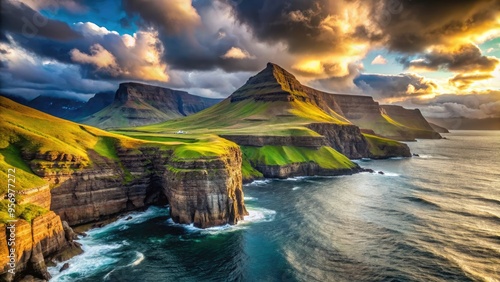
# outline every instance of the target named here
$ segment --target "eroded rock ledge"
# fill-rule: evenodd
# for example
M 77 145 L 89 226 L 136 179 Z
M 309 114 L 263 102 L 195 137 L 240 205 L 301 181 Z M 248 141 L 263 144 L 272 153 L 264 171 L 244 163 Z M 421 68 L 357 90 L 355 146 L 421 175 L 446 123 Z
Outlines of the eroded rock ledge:
M 18 220 L 15 224 L 15 245 L 9 246 L 6 239 L 10 237 L 10 229 L 4 224 L 0 224 L 0 241 L 0 265 L 2 265 L 0 276 L 0 281 L 17 281 L 27 274 L 37 278 L 46 280 L 50 279 L 50 275 L 47 271 L 45 260 L 48 258 L 58 261 L 69 259 L 73 255 L 80 254 L 82 251 L 80 247 L 73 239 L 72 230 L 61 221 L 60 217 L 52 211 L 48 213 L 37 217 L 30 223 L 24 220 Z M 9 248 L 15 249 L 15 254 L 17 259 L 15 263 L 15 274 L 8 272 L 10 268 Z
M 172 218 L 176 223 L 189 224 L 204 228 L 228 223 L 235 224 L 246 214 L 241 183 L 241 152 L 237 149 L 229 149 L 224 156 L 213 158 L 202 158 L 195 160 L 175 160 L 171 151 L 151 147 L 131 150 L 124 149 L 118 150 L 119 161 L 114 162 L 93 154 L 94 165 L 92 169 L 87 169 L 68 175 L 46 175 L 53 182 L 57 182 L 64 178 L 62 184 L 51 190 L 52 198 L 51 208 L 72 226 L 100 220 L 112 215 L 143 208 L 156 204 L 160 205 L 169 204 Z

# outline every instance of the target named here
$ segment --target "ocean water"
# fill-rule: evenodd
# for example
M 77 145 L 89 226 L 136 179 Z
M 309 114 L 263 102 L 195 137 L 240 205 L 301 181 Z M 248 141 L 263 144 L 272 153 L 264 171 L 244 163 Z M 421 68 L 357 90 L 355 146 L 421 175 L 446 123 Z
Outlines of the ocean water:
M 85 253 L 69 261 L 71 267 L 62 273 L 58 271 L 62 264 L 49 270 L 54 277 L 51 281 L 500 281 L 500 132 L 457 131 L 445 135 L 449 140 L 422 140 L 408 144 L 421 157 L 371 161 L 358 161 L 361 165 L 385 173 L 381 174 L 364 173 L 352 176 L 295 178 L 291 179 L 258 181 L 245 186 L 246 204 L 251 214 L 246 221 L 236 226 L 227 226 L 202 230 L 173 223 L 168 217 L 168 207 L 161 208 L 153 207 L 144 212 L 132 214 L 133 220 L 122 219 L 103 228 L 91 230 L 89 236 L 81 239 Z

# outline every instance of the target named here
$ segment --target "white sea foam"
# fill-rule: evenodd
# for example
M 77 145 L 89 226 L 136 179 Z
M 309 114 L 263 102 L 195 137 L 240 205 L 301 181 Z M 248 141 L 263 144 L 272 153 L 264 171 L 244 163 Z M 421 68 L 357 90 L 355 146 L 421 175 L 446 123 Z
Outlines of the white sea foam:
M 117 262 L 119 260 L 110 256 L 111 255 L 123 246 L 120 244 L 109 244 L 105 245 L 97 244 L 92 245 L 92 239 L 87 237 L 79 241 L 81 242 L 84 253 L 71 259 L 68 261 L 59 263 L 54 267 L 49 267 L 48 270 L 52 277 L 51 282 L 56 281 L 74 281 L 74 277 L 71 277 L 76 274 L 82 277 L 85 277 L 93 273 L 98 269 L 103 269 L 109 267 Z M 68 269 L 62 272 L 58 271 L 66 262 L 70 265 Z
M 185 229 L 188 233 L 196 233 L 214 235 L 227 232 L 233 232 L 238 230 L 245 229 L 249 226 L 246 225 L 263 222 L 269 222 L 274 220 L 276 215 L 276 211 L 263 208 L 247 207 L 249 215 L 245 216 L 244 220 L 240 221 L 237 225 L 226 225 L 207 228 L 203 229 L 195 227 L 194 224 L 180 224 L 176 223 L 171 219 L 167 219 L 167 224 L 171 226 L 181 227 Z
M 248 209 L 249 215 L 244 217 L 246 218 L 242 222 L 242 224 L 248 223 L 269 222 L 270 222 L 274 220 L 276 215 L 276 211 L 263 208 L 255 208 L 249 207 Z
M 82 244 L 83 254 L 64 262 L 59 263 L 53 267 L 49 267 L 48 270 L 52 277 L 51 282 L 56 281 L 66 282 L 75 280 L 74 276 L 85 277 L 99 269 L 106 269 L 118 262 L 118 258 L 113 258 L 112 254 L 117 253 L 119 249 L 130 244 L 125 240 L 120 244 L 100 244 L 97 238 L 104 235 L 120 230 L 124 230 L 135 224 L 139 224 L 147 220 L 158 216 L 163 213 L 168 214 L 168 208 L 151 207 L 143 212 L 137 212 L 131 213 L 103 227 L 90 230 L 86 232 L 88 236 L 79 239 L 78 242 Z M 67 262 L 70 266 L 68 269 L 60 273 L 59 270 Z M 139 263 L 145 258 L 139 259 L 133 261 Z M 126 218 L 133 217 L 130 219 Z
M 140 252 L 136 252 L 136 259 L 130 264 L 127 266 L 136 266 L 140 264 L 145 258 L 144 254 Z
M 139 224 L 144 222 L 152 218 L 157 217 L 162 214 L 168 215 L 168 207 L 149 207 L 146 211 L 142 212 L 135 212 L 128 214 L 113 222 L 102 227 L 93 229 L 87 232 L 88 235 L 105 233 L 111 230 L 120 230 L 122 231 L 128 229 L 132 225 Z
M 111 274 L 115 271 L 118 270 L 128 267 L 133 267 L 139 265 L 145 258 L 144 254 L 136 251 L 136 256 L 133 262 L 124 266 L 122 266 L 115 268 L 106 274 L 103 279 L 105 281 L 110 281 Z
M 433 158 L 433 157 L 434 156 L 421 154 L 417 157 L 424 159 L 428 159 Z
M 253 182 L 243 185 L 246 186 L 260 186 L 265 185 L 271 182 L 273 180 L 267 179 L 263 179 L 265 180 L 254 180 Z
M 400 175 L 396 173 L 388 172 L 384 172 L 384 175 L 382 176 L 393 177 L 399 177 Z
M 259 198 L 251 197 L 244 197 L 244 200 L 247 201 L 257 201 L 258 199 Z
M 299 181 L 304 180 L 311 177 L 307 176 L 297 176 L 299 177 L 294 177 L 283 179 L 280 180 L 282 181 Z
M 293 187 L 292 190 L 295 191 L 301 188 L 297 186 L 295 187 Z

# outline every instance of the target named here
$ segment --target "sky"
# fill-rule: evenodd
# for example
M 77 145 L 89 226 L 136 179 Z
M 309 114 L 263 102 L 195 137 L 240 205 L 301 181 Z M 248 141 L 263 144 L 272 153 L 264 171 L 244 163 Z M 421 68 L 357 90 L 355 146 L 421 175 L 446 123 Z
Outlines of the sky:
M 40 95 L 88 99 L 98 92 L 116 90 L 120 82 L 133 81 L 184 90 L 196 95 L 208 97 L 227 97 L 269 62 L 276 63 L 293 73 L 304 84 L 327 92 L 368 95 L 383 104 L 393 103 L 421 110 L 428 117 L 456 117 L 477 118 L 500 117 L 500 1 L 447 0 L 441 1 L 409 0 L 113 0 L 2 0 L 1 5 L 0 44 L 0 92 L 30 98 Z

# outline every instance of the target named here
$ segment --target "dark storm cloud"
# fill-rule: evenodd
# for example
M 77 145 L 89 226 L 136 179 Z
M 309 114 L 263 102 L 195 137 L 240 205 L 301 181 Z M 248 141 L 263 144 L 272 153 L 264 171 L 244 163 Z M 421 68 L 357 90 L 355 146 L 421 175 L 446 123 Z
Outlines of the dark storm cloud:
M 433 92 L 438 86 L 433 82 L 415 74 L 405 73 L 406 74 L 392 75 L 362 74 L 354 79 L 354 84 L 365 92 L 365 93 L 373 95 L 378 98 L 382 99 L 386 98 L 405 97 L 425 95 Z
M 6 35 L 4 31 L 0 29 L 0 39 L 0 43 L 4 42 L 5 43 L 10 43 L 10 42 Z M 0 28 L 1 28 L 1 22 L 0 24 Z
M 231 48 L 236 47 L 245 50 L 246 46 L 252 46 L 256 42 L 250 42 L 238 34 L 233 34 L 232 30 L 223 27 L 229 23 L 218 23 L 221 19 L 228 20 L 217 5 L 216 1 L 201 0 L 192 2 L 183 0 L 161 1 L 152 1 L 142 0 L 138 1 L 122 0 L 124 8 L 129 16 L 128 21 L 138 20 L 139 25 L 144 28 L 154 28 L 160 31 L 159 37 L 164 47 L 164 61 L 168 63 L 171 69 L 184 70 L 209 70 L 220 68 L 228 72 L 239 71 L 256 71 L 266 62 L 256 60 L 252 57 L 244 58 L 225 58 L 224 56 Z
M 64 22 L 47 18 L 23 3 L 11 0 L 7 0 L 2 2 L 1 7 L 1 25 L 2 33 L 6 31 L 16 33 L 22 35 L 24 38 L 29 39 L 37 37 L 43 37 L 55 40 L 66 41 L 82 37 L 79 33 L 70 28 L 68 24 Z
M 158 75 L 155 79 L 151 77 L 151 69 L 145 70 L 146 67 L 157 67 L 163 63 L 159 62 L 151 62 L 144 58 L 145 55 L 148 50 L 157 53 L 161 53 L 161 49 L 160 42 L 149 36 L 149 33 L 144 33 L 140 32 L 136 33 L 135 46 L 130 48 L 126 46 L 121 36 L 114 32 L 99 30 L 99 27 L 91 23 L 79 23 L 74 26 L 74 29 L 84 36 L 70 42 L 60 41 L 55 41 L 44 38 L 34 38 L 27 41 L 24 37 L 17 34 L 12 34 L 12 37 L 19 46 L 41 58 L 46 58 L 55 60 L 61 63 L 72 65 L 79 65 L 82 77 L 93 79 L 115 80 L 126 79 L 141 79 L 145 81 L 161 80 Z M 99 64 L 104 59 L 115 62 L 111 65 L 105 66 Z M 85 59 L 81 59 L 83 55 L 88 57 Z M 94 55 L 96 59 L 88 59 Z M 91 53 L 96 50 L 102 52 Z M 162 72 L 166 72 L 165 68 Z
M 295 1 L 273 0 L 226 0 L 232 6 L 236 18 L 242 23 L 250 27 L 257 38 L 263 41 L 271 43 L 285 42 L 288 46 L 289 52 L 296 53 L 324 52 L 337 48 L 341 43 L 343 33 L 333 30 L 330 34 L 338 34 L 338 36 L 324 36 L 324 30 L 321 24 L 330 14 L 336 14 L 339 6 L 332 1 L 325 0 L 313 1 L 303 0 Z
M 161 1 L 139 0 L 122 0 L 122 4 L 126 12 L 131 16 L 138 15 L 140 18 L 139 24 L 145 27 L 156 27 L 169 34 L 177 34 L 183 32 L 188 32 L 201 23 L 200 18 L 195 8 L 191 4 L 191 0 L 177 0 Z
M 162 36 L 160 37 L 165 48 L 165 59 L 169 64 L 172 69 L 187 70 L 210 70 L 218 67 L 228 72 L 239 71 L 257 71 L 264 63 L 249 58 L 243 59 L 229 59 L 223 58 L 224 54 L 231 48 L 239 45 L 239 39 L 235 37 L 226 35 L 223 39 L 219 37 L 220 32 L 225 32 L 221 31 L 210 34 L 199 33 L 195 40 L 181 37 L 168 37 Z
M 454 39 L 475 35 L 498 25 L 496 21 L 500 12 L 500 1 L 494 0 L 487 1 L 453 0 L 438 1 L 422 0 L 417 1 L 399 0 L 363 1 L 362 5 L 350 7 L 360 12 L 366 8 L 370 11 L 368 17 L 349 24 L 356 27 L 347 34 L 341 31 L 339 26 L 334 24 L 328 26 L 327 30 L 322 23 L 329 19 L 343 16 L 347 6 L 357 2 L 346 0 L 342 1 L 322 0 L 314 1 L 302 0 L 296 1 L 274 0 L 224 0 L 232 5 L 235 17 L 242 23 L 250 27 L 257 38 L 270 43 L 286 42 L 291 52 L 298 53 L 321 52 L 338 49 L 342 47 L 347 39 L 385 45 L 390 50 L 406 53 L 416 53 L 424 51 L 428 46 L 439 44 L 453 44 Z
M 421 69 L 432 71 L 436 71 L 441 69 L 456 72 L 473 72 L 477 71 L 482 72 L 492 72 L 500 62 L 497 58 L 482 55 L 481 50 L 476 45 L 470 44 L 460 46 L 457 50 L 434 50 L 431 52 L 424 55 L 422 59 L 416 60 L 412 60 L 407 57 L 399 59 L 400 61 L 405 67 Z
M 385 46 L 392 50 L 407 53 L 415 53 L 424 51 L 428 46 L 435 45 L 447 45 L 454 44 L 454 41 L 477 35 L 494 27 L 498 28 L 497 20 L 500 13 L 500 1 L 496 0 L 483 1 L 455 0 L 434 1 L 430 0 L 408 1 L 400 0 L 388 0 L 384 2 L 383 9 L 377 9 L 377 6 L 373 6 L 373 15 L 383 32 L 385 41 Z M 398 1 L 403 3 L 399 13 L 386 13 L 392 9 L 389 6 Z M 388 17 L 388 19 L 381 20 L 384 17 Z

